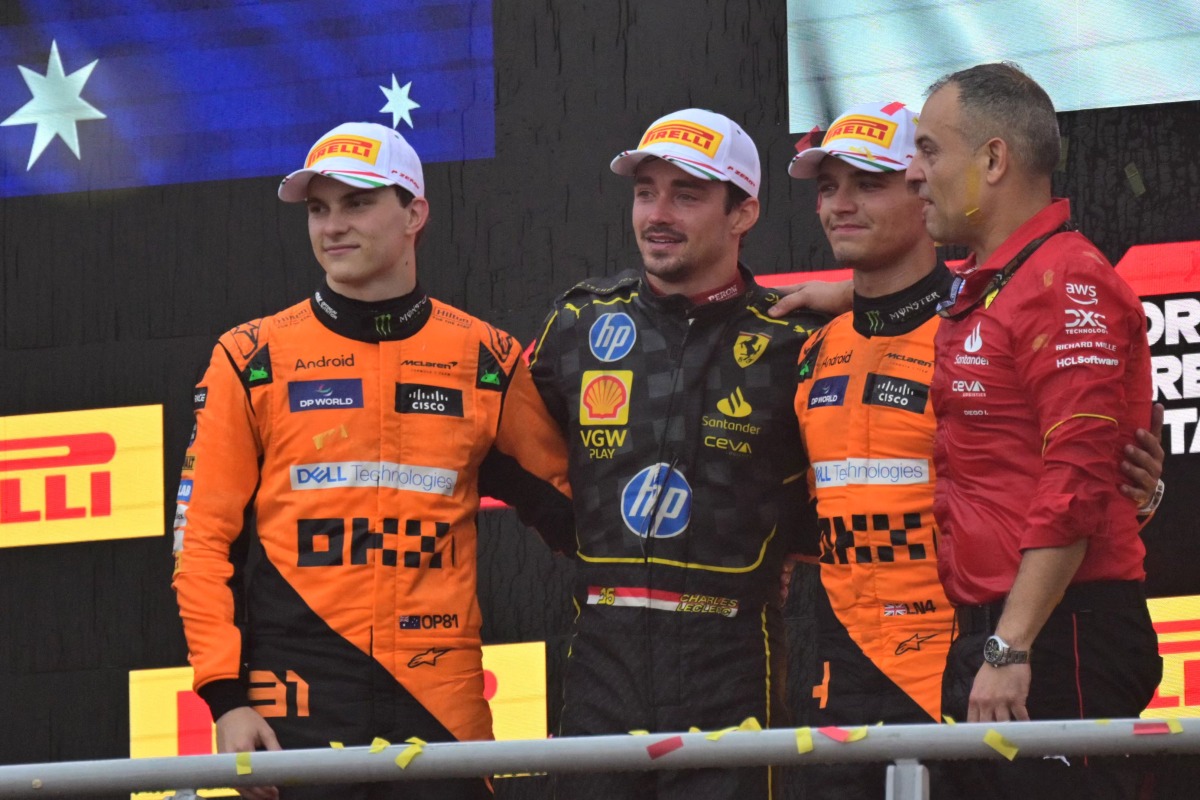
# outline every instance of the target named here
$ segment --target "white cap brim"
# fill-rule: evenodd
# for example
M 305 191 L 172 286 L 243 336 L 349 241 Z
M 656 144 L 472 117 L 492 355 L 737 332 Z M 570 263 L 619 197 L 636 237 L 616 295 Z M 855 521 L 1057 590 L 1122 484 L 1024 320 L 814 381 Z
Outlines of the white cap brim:
M 656 158 L 669 162 L 695 177 L 705 180 L 717 180 L 727 182 L 732 182 L 730 178 L 723 175 L 713 165 L 647 150 L 624 151 L 612 160 L 610 166 L 611 170 L 618 175 L 633 176 L 638 166 L 645 160 L 649 158 Z
M 817 147 L 804 150 L 792 159 L 788 168 L 788 173 L 792 178 L 801 179 L 811 179 L 818 175 L 820 163 L 827 157 L 834 157 L 858 169 L 868 172 L 892 172 L 901 170 L 894 168 L 890 168 L 880 161 L 871 158 L 865 154 L 832 148 L 828 149 Z
M 400 184 L 373 173 L 365 173 L 361 175 L 335 170 L 300 169 L 289 174 L 282 181 L 278 190 L 278 197 L 285 202 L 301 202 L 307 198 L 307 188 L 313 177 L 320 175 L 357 188 L 373 189 Z

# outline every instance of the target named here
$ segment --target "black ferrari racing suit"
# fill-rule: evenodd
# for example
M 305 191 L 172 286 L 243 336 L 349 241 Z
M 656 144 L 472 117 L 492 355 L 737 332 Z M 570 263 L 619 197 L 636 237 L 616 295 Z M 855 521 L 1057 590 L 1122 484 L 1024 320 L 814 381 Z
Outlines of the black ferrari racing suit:
M 532 354 L 530 371 L 546 405 L 566 435 L 579 542 L 576 599 L 579 610 L 565 682 L 561 735 L 686 731 L 692 726 L 710 730 L 736 725 L 753 716 L 763 727 L 784 722 L 781 622 L 775 603 L 782 557 L 797 546 L 798 518 L 806 507 L 806 468 L 792 405 L 800 346 L 821 321 L 813 317 L 773 319 L 766 312 L 778 296 L 760 287 L 743 268 L 744 294 L 697 306 L 683 296 L 656 296 L 635 270 L 578 284 L 555 303 Z M 559 797 L 771 797 L 771 775 L 765 768 L 596 776 L 560 776 Z

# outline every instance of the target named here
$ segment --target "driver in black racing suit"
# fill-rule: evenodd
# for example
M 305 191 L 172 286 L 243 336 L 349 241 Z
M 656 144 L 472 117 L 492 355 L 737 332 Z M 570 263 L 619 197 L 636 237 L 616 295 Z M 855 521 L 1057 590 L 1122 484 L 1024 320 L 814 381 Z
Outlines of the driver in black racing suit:
M 689 109 L 662 117 L 649 128 L 637 149 L 616 157 L 613 172 L 635 176 L 633 221 L 645 268 L 582 282 L 556 301 L 531 355 L 531 375 L 567 440 L 578 532 L 577 621 L 567 670 L 561 735 L 581 735 L 721 729 L 753 718 L 763 726 L 784 724 L 782 623 L 777 601 L 781 559 L 798 548 L 799 516 L 808 508 L 804 459 L 793 408 L 799 348 L 821 321 L 815 317 L 771 318 L 766 312 L 777 296 L 758 285 L 738 260 L 740 239 L 758 219 L 759 162 L 755 146 L 739 125 L 713 112 Z M 774 798 L 771 769 L 753 768 L 557 776 L 559 798 Z

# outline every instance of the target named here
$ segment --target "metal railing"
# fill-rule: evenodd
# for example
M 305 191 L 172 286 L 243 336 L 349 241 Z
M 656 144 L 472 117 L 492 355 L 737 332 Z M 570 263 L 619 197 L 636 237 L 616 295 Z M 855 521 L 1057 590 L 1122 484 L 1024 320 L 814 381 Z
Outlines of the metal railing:
M 917 800 L 928 795 L 921 760 L 1076 755 L 1174 755 L 1200 752 L 1200 719 L 1162 721 L 1125 719 L 1105 721 L 1046 721 L 985 724 L 873 726 L 868 728 L 739 730 L 710 733 L 655 734 L 428 744 L 403 743 L 368 747 L 0 766 L 0 798 L 84 796 L 102 792 L 160 791 L 180 788 L 349 783 L 480 776 L 489 774 L 585 772 L 890 761 L 888 797 L 897 800 Z

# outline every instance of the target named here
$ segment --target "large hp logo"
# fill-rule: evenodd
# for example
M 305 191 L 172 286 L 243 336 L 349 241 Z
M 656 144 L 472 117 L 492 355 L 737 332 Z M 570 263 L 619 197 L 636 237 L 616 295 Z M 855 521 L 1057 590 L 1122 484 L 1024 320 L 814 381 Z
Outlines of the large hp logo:
M 613 362 L 625 357 L 631 350 L 636 340 L 637 332 L 633 321 L 627 314 L 618 312 L 602 315 L 595 320 L 589 331 L 589 343 L 592 354 L 602 362 Z
M 645 468 L 635 475 L 622 491 L 621 504 L 622 517 L 628 528 L 640 537 L 669 538 L 685 532 L 689 522 L 692 490 L 682 473 L 661 462 Z

